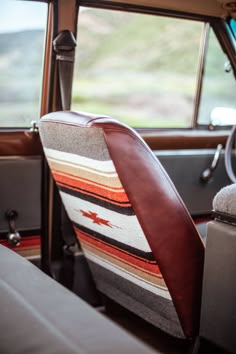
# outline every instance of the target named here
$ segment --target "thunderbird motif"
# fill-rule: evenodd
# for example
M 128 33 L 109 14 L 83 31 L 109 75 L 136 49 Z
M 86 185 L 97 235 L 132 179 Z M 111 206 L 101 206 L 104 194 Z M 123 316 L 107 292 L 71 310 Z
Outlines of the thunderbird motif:
M 79 210 L 79 211 L 83 216 L 92 220 L 94 224 L 100 225 L 103 226 L 107 226 L 111 228 L 115 227 L 117 228 L 121 228 L 119 227 L 111 224 L 110 221 L 99 217 L 97 213 L 90 211 Z
M 95 224 L 107 226 L 112 228 L 112 226 L 109 221 L 110 220 L 103 219 L 99 217 L 98 218 L 98 214 L 94 212 L 90 211 L 88 211 L 80 210 L 80 211 L 84 217 L 86 217 L 92 220 Z

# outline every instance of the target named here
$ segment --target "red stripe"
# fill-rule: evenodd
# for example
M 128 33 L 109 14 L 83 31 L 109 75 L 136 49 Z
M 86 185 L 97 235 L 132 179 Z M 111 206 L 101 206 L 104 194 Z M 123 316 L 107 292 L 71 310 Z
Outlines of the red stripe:
M 100 186 L 105 188 L 109 188 L 113 190 L 122 191 L 123 189 L 123 187 L 109 187 L 108 185 L 101 183 L 97 183 L 99 182 L 90 179 L 79 177 L 77 176 L 79 175 L 74 175 L 70 173 L 54 169 L 52 169 L 53 173 L 62 175 L 71 177 L 77 179 L 81 181 L 88 182 L 88 183 L 91 182 L 95 185 Z M 115 179 L 117 178 L 116 176 Z
M 58 183 L 65 184 L 86 192 L 87 193 L 94 193 L 102 197 L 105 197 L 110 199 L 113 201 L 124 203 L 124 202 L 129 203 L 128 197 L 124 191 L 122 192 L 113 192 L 98 186 L 89 184 L 80 180 L 74 179 L 54 172 L 53 175 L 55 179 Z
M 75 231 L 76 233 L 80 233 L 90 238 L 95 240 L 97 242 L 106 245 L 130 256 L 131 257 L 135 258 L 152 265 L 157 265 L 156 261 L 154 260 L 150 260 L 146 258 L 144 258 L 133 253 L 129 252 L 126 250 L 118 247 L 110 243 L 108 243 L 89 234 L 79 229 L 74 226 Z
M 14 246 L 16 247 L 9 245 L 9 244 L 7 240 L 0 240 L 0 244 L 15 251 L 19 250 L 24 248 L 24 249 L 36 247 L 39 247 L 41 243 L 40 241 L 40 237 L 39 235 L 36 235 L 32 236 L 22 237 L 22 239 L 19 246 Z
M 109 255 L 113 255 L 121 260 L 125 263 L 148 274 L 150 274 L 159 278 L 162 278 L 162 275 L 157 264 L 150 264 L 147 260 L 143 260 L 142 258 L 131 255 L 126 251 L 120 249 L 114 246 L 109 245 L 103 241 L 99 240 L 98 240 L 92 236 L 81 231 L 75 228 L 76 233 L 78 237 L 78 239 L 86 242 L 106 253 Z
M 111 204 L 123 207 L 131 207 L 131 204 L 129 203 L 122 204 L 106 198 L 104 198 L 100 196 L 95 195 L 92 193 L 84 192 L 86 191 L 82 190 L 72 187 L 72 186 L 60 183 L 57 182 L 59 181 L 56 181 L 59 186 L 65 187 L 71 190 L 78 191 L 76 192 L 81 192 L 83 194 L 91 196 L 104 201 L 111 203 Z

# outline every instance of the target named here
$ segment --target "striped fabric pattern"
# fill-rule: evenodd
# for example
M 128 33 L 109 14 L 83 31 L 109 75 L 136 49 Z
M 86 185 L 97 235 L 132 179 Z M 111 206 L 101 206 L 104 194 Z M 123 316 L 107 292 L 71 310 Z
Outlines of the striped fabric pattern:
M 42 125 L 48 133 L 41 132 L 45 153 L 51 170 L 60 192 L 61 197 L 70 219 L 73 223 L 74 228 L 85 255 L 89 262 L 97 286 L 99 290 L 139 315 L 140 305 L 142 303 L 143 312 L 142 316 L 150 322 L 178 337 L 183 337 L 182 330 L 168 290 L 160 270 L 122 184 L 110 156 L 100 128 L 77 128 L 64 125 L 63 130 L 63 146 L 59 146 L 55 140 L 50 138 L 51 133 L 57 136 L 56 130 L 61 129 L 59 125 L 46 122 Z M 83 147 L 87 144 L 86 131 L 93 132 L 92 141 L 100 147 L 92 151 Z M 73 136 L 75 129 L 80 146 L 72 146 Z

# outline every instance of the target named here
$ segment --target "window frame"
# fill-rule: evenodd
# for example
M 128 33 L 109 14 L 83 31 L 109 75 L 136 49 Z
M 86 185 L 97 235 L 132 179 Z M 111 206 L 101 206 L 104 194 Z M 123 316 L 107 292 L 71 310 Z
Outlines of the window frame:
M 204 51 L 204 61 L 203 70 L 206 64 L 206 59 L 208 51 L 208 40 L 210 28 L 213 31 L 223 52 L 227 55 L 232 68 L 235 81 L 235 86 L 236 84 L 236 47 L 231 33 L 229 27 L 228 22 L 229 18 L 225 20 L 219 19 L 209 22 L 209 29 L 207 34 L 206 43 Z M 198 130 L 207 130 L 211 131 L 215 130 L 224 131 L 229 131 L 232 127 L 232 125 L 212 125 L 211 123 L 207 124 L 198 124 L 198 115 L 196 118 L 196 123 L 195 128 Z M 202 86 L 201 89 L 199 98 L 199 102 L 198 109 L 200 104 L 202 93 Z M 202 71 L 201 75 L 203 81 L 203 73 Z M 235 88 L 236 91 L 236 85 Z
M 198 116 L 200 100 L 201 100 L 203 75 L 204 68 L 208 45 L 207 37 L 208 37 L 209 28 L 211 27 L 215 33 L 221 47 L 224 52 L 226 51 L 233 69 L 236 78 L 236 60 L 234 46 L 227 27 L 227 21 L 222 19 L 208 16 L 201 16 L 197 14 L 190 14 L 188 13 L 143 6 L 130 4 L 124 4 L 102 1 L 86 0 L 81 0 L 78 9 L 78 23 L 79 21 L 79 11 L 80 7 L 94 8 L 99 9 L 146 14 L 150 14 L 156 16 L 162 16 L 172 18 L 184 19 L 202 22 L 204 26 L 200 43 L 200 48 L 198 62 L 195 97 L 193 107 L 193 114 L 190 127 L 182 128 L 136 128 L 137 131 L 156 131 L 160 130 L 163 131 L 167 130 L 180 131 L 186 131 L 195 129 L 198 130 L 229 130 L 232 126 L 217 126 L 213 127 L 208 125 L 203 125 L 198 123 Z

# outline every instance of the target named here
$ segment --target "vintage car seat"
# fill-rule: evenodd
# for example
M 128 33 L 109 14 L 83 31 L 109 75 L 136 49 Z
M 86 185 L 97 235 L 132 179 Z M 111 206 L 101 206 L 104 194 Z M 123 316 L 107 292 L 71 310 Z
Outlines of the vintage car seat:
M 77 112 L 56 112 L 44 116 L 40 122 L 40 133 L 46 157 L 59 190 L 63 202 L 88 261 L 98 289 L 108 297 L 165 331 L 177 337 L 192 338 L 198 334 L 199 324 L 204 256 L 204 245 L 184 204 L 165 170 L 149 148 L 134 130 L 112 118 Z

